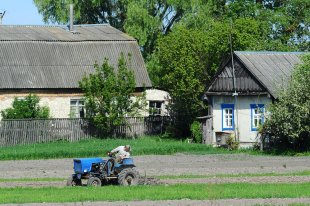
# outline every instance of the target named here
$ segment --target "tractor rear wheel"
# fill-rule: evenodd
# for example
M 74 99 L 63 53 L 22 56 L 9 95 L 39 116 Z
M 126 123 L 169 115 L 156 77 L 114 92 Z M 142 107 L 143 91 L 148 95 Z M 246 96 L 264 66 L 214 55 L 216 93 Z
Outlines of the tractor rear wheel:
M 131 168 L 126 168 L 121 171 L 118 176 L 118 184 L 124 186 L 131 186 L 138 185 L 139 179 L 139 174 L 135 169 Z
M 81 179 L 77 179 L 72 176 L 70 176 L 67 180 L 67 186 L 81 186 L 82 184 L 82 183 Z
M 88 186 L 93 186 L 97 187 L 102 185 L 101 180 L 97 177 L 90 177 L 87 183 Z

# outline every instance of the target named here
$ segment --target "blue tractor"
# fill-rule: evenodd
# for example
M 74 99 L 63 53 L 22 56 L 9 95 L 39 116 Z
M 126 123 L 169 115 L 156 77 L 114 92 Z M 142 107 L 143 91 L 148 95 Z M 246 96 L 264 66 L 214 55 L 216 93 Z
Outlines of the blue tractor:
M 127 158 L 123 159 L 120 163 L 117 163 L 114 158 L 110 158 L 106 160 L 99 158 L 81 158 L 73 160 L 74 164 L 74 171 L 75 173 L 70 176 L 67 181 L 68 186 L 82 186 L 82 179 L 87 179 L 87 186 L 100 186 L 108 184 L 116 184 L 125 186 L 130 185 L 137 185 L 139 181 L 139 174 L 134 168 L 135 166 L 132 158 Z

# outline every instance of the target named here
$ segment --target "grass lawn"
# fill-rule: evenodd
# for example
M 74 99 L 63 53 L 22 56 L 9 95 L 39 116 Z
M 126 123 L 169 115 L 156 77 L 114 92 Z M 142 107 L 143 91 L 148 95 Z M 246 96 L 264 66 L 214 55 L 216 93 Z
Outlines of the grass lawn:
M 40 188 L 0 188 L 0 204 L 7 203 L 29 203 L 52 202 L 70 202 L 93 201 L 116 201 L 147 200 L 169 200 L 190 199 L 194 200 L 213 199 L 244 198 L 293 198 L 310 197 L 310 183 L 294 184 L 259 184 L 241 183 L 235 184 L 206 184 L 186 185 L 188 184 L 174 185 L 144 186 L 128 187 L 110 186 L 95 188 L 97 187 L 86 187 Z
M 181 140 L 167 139 L 162 139 L 157 136 L 155 137 L 143 137 L 135 140 L 125 139 L 96 139 L 84 140 L 77 142 L 65 142 L 61 141 L 59 142 L 25 145 L 20 145 L 0 148 L 0 160 L 36 159 L 66 158 L 79 157 L 106 156 L 106 152 L 120 145 L 130 144 L 133 148 L 132 155 L 168 155 L 178 153 L 205 154 L 211 154 L 230 153 L 243 152 L 241 151 L 229 151 L 225 149 L 213 148 L 213 147 L 201 144 L 190 144 Z

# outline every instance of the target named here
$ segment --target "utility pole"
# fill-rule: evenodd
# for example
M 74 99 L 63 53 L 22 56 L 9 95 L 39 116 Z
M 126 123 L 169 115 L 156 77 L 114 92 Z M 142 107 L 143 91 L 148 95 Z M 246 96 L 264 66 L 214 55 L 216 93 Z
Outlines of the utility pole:
M 6 12 L 5 10 L 4 12 L 0 12 L 0 25 L 2 25 L 2 20 Z
M 234 98 L 234 103 L 235 107 L 236 115 L 235 121 L 233 122 L 234 126 L 234 129 L 235 141 L 239 141 L 239 135 L 238 112 L 238 93 L 236 87 L 236 79 L 235 74 L 234 59 L 233 48 L 232 35 L 233 23 L 231 18 L 231 23 L 230 40 L 230 48 L 231 58 L 232 67 L 233 79 L 233 83 L 234 93 L 232 95 Z

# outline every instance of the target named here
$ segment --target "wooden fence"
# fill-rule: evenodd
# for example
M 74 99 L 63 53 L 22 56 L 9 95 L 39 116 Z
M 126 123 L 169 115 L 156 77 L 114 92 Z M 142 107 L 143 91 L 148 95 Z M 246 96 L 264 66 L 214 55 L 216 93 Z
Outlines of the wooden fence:
M 0 123 L 0 146 L 10 146 L 20 144 L 25 144 L 49 142 L 60 140 L 73 141 L 77 141 L 83 139 L 87 139 L 96 136 L 100 136 L 103 134 L 93 126 L 90 123 L 87 119 L 81 119 L 77 118 L 73 119 L 67 119 L 42 119 L 20 120 L 2 120 Z M 163 133 L 169 121 L 169 117 L 156 116 L 154 117 L 134 117 L 126 118 L 127 123 L 116 128 L 112 136 L 119 137 L 136 137 L 146 135 L 154 135 Z

